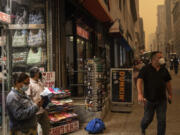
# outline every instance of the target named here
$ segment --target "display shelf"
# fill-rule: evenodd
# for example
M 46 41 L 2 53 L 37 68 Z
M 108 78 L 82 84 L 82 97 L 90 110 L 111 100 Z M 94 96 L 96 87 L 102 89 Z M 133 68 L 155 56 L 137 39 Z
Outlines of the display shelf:
M 46 63 L 33 64 L 19 63 L 18 64 L 14 64 L 11 66 L 16 67 L 27 67 L 38 66 L 36 67 L 44 66 Z
M 8 28 L 12 30 L 14 30 L 21 29 L 19 30 L 28 29 L 44 29 L 45 28 L 45 24 L 9 24 L 9 27 Z
M 29 48 L 27 49 L 32 48 L 36 48 L 41 47 L 42 48 L 46 47 L 43 43 L 42 45 L 30 46 L 29 45 L 23 46 L 12 46 L 12 48 L 17 49 L 15 48 L 19 49 L 17 48 L 24 48 L 22 49 L 27 48 Z

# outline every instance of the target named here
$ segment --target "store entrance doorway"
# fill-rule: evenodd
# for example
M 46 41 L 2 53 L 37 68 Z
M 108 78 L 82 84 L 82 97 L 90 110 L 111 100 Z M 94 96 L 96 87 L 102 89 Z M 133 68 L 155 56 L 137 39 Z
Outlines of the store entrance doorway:
M 87 40 L 81 37 L 77 36 L 76 40 L 73 36 L 69 36 L 71 37 L 67 37 L 67 42 L 66 55 L 66 59 L 68 76 L 67 78 L 68 86 L 72 91 L 72 96 L 84 97 L 85 95 L 85 89 L 86 67 L 86 63 L 87 59 L 92 58 L 92 44 Z

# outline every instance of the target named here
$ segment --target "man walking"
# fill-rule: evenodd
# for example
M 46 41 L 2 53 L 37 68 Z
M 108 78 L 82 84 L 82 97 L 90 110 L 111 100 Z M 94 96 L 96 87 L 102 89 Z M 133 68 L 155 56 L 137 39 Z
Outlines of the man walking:
M 174 67 L 174 71 L 177 76 L 178 73 L 178 68 L 179 62 L 177 57 L 175 55 L 175 58 L 173 60 Z
M 167 104 L 166 89 L 168 93 L 168 100 L 170 104 L 172 99 L 172 94 L 171 81 L 170 83 L 171 77 L 168 71 L 164 66 L 165 62 L 164 57 L 163 59 L 162 53 L 157 51 L 158 52 L 153 52 L 151 56 L 151 63 L 143 67 L 140 72 L 138 76 L 137 84 L 138 96 L 138 102 L 143 102 L 144 104 L 144 116 L 141 122 L 141 127 L 142 135 L 145 135 L 145 131 L 146 129 L 152 121 L 155 113 L 156 112 L 158 124 L 157 129 L 157 135 L 165 135 L 166 127 L 166 116 Z M 144 94 L 143 91 L 143 82 L 144 84 Z

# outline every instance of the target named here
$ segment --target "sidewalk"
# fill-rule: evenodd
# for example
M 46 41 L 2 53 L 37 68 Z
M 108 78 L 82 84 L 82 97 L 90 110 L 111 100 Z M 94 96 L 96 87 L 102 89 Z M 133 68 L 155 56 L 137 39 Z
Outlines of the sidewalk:
M 103 135 L 140 135 L 140 122 L 142 118 L 143 114 L 143 105 L 137 103 L 137 93 L 135 89 L 134 95 L 135 99 L 134 100 L 134 104 L 132 109 L 133 109 L 132 113 L 115 113 L 109 112 L 109 113 L 105 119 L 104 121 L 106 126 L 106 130 L 105 130 Z M 173 74 L 175 73 L 171 72 L 172 77 L 173 95 L 173 100 L 171 105 L 168 104 L 167 119 L 167 130 L 166 135 L 180 135 L 180 119 L 179 115 L 180 109 L 179 105 L 180 101 L 180 72 L 179 75 L 175 75 Z M 155 115 L 154 120 L 148 128 L 147 131 L 147 135 L 156 135 L 157 133 L 156 134 L 157 124 L 156 117 Z M 85 125 L 81 127 L 82 129 L 76 132 L 69 134 L 72 135 L 88 135 L 88 133 L 83 129 Z M 100 135 L 102 134 L 97 134 Z

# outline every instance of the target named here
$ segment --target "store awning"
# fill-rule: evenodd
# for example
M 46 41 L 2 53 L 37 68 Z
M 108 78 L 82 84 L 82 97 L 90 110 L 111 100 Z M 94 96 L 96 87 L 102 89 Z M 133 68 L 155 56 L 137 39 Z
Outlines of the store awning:
M 84 0 L 83 5 L 88 11 L 100 21 L 103 22 L 112 22 L 113 20 L 105 4 L 102 0 Z
M 129 45 L 129 44 L 127 40 L 125 40 L 123 36 L 115 36 L 114 38 L 116 43 L 126 49 L 126 51 L 130 51 L 135 49 L 133 48 Z
M 109 33 L 117 35 L 123 35 L 123 29 L 121 24 L 120 23 L 120 19 L 116 19 L 113 24 L 109 29 Z
M 121 36 L 120 43 L 127 51 L 133 50 L 132 49 L 128 42 L 122 37 Z

